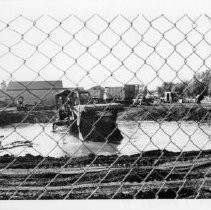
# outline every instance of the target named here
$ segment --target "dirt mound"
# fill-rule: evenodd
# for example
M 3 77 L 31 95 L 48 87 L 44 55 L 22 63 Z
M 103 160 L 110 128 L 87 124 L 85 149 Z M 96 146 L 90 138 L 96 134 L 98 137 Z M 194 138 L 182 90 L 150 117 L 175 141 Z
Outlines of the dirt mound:
M 209 105 L 208 107 L 196 104 L 191 105 L 169 104 L 168 105 L 164 104 L 163 105 L 155 106 L 145 106 L 133 107 L 125 108 L 124 112 L 120 112 L 118 115 L 118 120 L 127 120 L 142 121 L 146 120 L 153 121 L 160 121 L 158 120 L 167 121 L 185 121 L 206 122 L 210 122 L 211 120 L 211 108 Z
M 0 158 L 0 168 L 1 172 L 0 179 L 0 199 L 65 199 L 84 199 L 88 198 L 97 199 L 107 199 L 111 198 L 120 199 L 136 198 L 140 199 L 153 198 L 211 198 L 211 174 L 209 170 L 211 166 L 211 151 L 200 151 L 186 152 L 182 154 L 166 151 L 155 150 L 155 151 L 146 152 L 130 156 L 119 156 L 115 155 L 109 156 L 96 156 L 92 154 L 86 157 L 74 158 L 67 157 L 57 158 L 27 155 L 23 157 L 17 157 L 6 155 Z M 206 186 L 204 183 L 206 178 Z
M 49 111 L 45 110 L 46 111 L 36 111 L 28 112 L 20 111 L 21 112 L 14 111 L 1 111 L 0 114 L 0 126 L 3 126 L 8 125 L 14 123 L 43 123 L 54 122 L 56 117 L 56 111 L 50 110 Z

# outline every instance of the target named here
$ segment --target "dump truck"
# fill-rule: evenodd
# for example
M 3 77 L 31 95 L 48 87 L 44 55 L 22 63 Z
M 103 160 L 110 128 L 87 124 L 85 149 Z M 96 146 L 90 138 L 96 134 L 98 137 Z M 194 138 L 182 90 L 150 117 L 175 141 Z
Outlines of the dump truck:
M 58 120 L 53 123 L 53 128 L 54 132 L 59 125 L 60 126 L 67 125 L 72 135 L 77 136 L 77 137 L 82 136 L 82 140 L 87 141 L 91 141 L 119 143 L 123 137 L 120 131 L 117 126 L 116 122 L 118 109 L 122 109 L 122 105 L 117 103 L 105 104 L 93 104 L 91 98 L 89 91 L 82 91 L 77 89 L 73 91 L 65 90 L 55 95 L 58 112 L 59 113 Z

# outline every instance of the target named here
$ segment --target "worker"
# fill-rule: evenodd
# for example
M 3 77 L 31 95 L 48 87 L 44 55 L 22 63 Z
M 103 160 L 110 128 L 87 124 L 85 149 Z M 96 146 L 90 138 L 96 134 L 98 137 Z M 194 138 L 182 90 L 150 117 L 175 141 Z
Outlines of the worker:
M 24 98 L 21 96 L 17 99 L 17 106 L 19 110 L 20 108 L 20 111 L 23 107 Z

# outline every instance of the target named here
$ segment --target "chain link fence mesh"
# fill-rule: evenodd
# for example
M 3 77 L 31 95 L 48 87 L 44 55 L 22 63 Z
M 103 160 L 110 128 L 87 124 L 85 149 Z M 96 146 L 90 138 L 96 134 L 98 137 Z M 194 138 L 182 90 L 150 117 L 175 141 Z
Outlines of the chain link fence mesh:
M 91 199 L 104 198 L 108 199 L 123 198 L 210 198 L 211 143 L 210 138 L 210 101 L 211 33 L 211 24 L 209 15 L 203 15 L 193 18 L 187 15 L 175 18 L 162 15 L 152 19 L 143 15 L 131 17 L 120 15 L 107 18 L 97 14 L 86 18 L 73 15 L 60 19 L 47 14 L 33 19 L 20 15 L 7 21 L 0 19 L 0 78 L 2 82 L 0 92 L 0 133 L 1 139 L 0 156 L 0 199 Z M 97 96 L 92 95 L 83 104 L 74 91 L 80 91 L 85 94 L 91 93 L 93 85 L 97 91 Z M 70 103 L 67 99 L 73 92 L 78 109 L 73 112 L 68 112 Z M 125 100 L 127 88 L 131 85 L 138 88 L 129 100 Z M 55 95 L 67 92 L 63 103 L 56 104 Z M 99 125 L 110 112 L 113 114 L 105 125 Z M 86 107 L 91 107 L 90 115 L 86 119 Z M 66 120 L 60 116 L 66 111 L 68 116 Z M 110 131 L 105 136 L 101 130 Z M 71 133 L 74 126 L 78 127 Z M 116 103 L 119 107 L 115 108 Z

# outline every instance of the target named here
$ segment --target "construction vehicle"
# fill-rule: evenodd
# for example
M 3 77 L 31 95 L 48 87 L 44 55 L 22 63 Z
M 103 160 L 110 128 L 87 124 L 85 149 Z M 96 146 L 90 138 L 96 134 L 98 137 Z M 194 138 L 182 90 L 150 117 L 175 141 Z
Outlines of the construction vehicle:
M 89 92 L 76 89 L 71 91 L 66 89 L 55 96 L 59 117 L 57 121 L 53 123 L 53 130 L 55 130 L 57 126 L 61 126 L 65 125 L 69 127 L 70 132 L 75 136 L 79 137 L 80 133 L 84 141 L 91 141 L 119 143 L 123 137 L 116 124 L 117 114 L 118 110 L 122 108 L 121 104 L 114 103 L 108 104 L 94 104 L 91 97 Z
M 155 100 L 154 101 L 154 97 L 148 97 L 142 94 L 138 94 L 136 98 L 134 99 L 133 100 L 133 106 L 142 105 L 147 105 L 145 106 L 152 105 L 153 105 Z
M 143 90 L 136 95 L 136 98 L 133 99 L 133 106 L 142 105 L 153 105 L 155 101 L 156 97 L 149 91 L 148 92 L 147 86 L 143 86 Z

